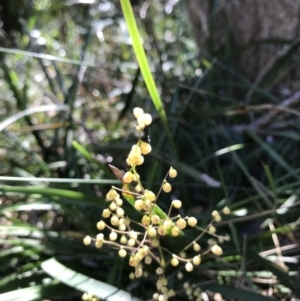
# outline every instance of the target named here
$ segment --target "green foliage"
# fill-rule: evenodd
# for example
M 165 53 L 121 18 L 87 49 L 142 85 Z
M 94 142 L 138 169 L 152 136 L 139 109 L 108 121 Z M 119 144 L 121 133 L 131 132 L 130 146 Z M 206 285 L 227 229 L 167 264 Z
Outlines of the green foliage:
M 185 231 L 185 239 L 192 240 L 210 223 L 212 211 L 229 206 L 232 214 L 215 225 L 220 236 L 229 236 L 232 240 L 223 244 L 223 257 L 205 256 L 192 273 L 181 272 L 169 266 L 168 286 L 176 291 L 176 300 L 186 300 L 188 294 L 196 300 L 199 291 L 211 297 L 217 292 L 228 300 L 264 300 L 300 298 L 296 277 L 299 252 L 299 215 L 296 209 L 299 205 L 299 112 L 280 103 L 283 97 L 278 91 L 277 85 L 296 60 L 298 43 L 266 74 L 264 82 L 252 83 L 234 70 L 232 65 L 223 63 L 224 54 L 208 55 L 205 60 L 199 61 L 186 14 L 183 1 L 154 1 L 136 4 L 131 11 L 129 1 L 113 2 L 105 1 L 86 4 L 80 1 L 44 1 L 34 0 L 31 7 L 24 6 L 21 25 L 16 27 L 14 33 L 1 31 L 0 64 L 0 196 L 0 300 L 74 300 L 80 300 L 84 291 L 103 299 L 113 300 L 115 294 L 130 294 L 142 300 L 151 299 L 155 288 L 155 264 L 148 266 L 149 277 L 132 280 L 127 277 L 132 270 L 127 264 L 128 260 L 116 259 L 117 250 L 104 246 L 100 249 L 83 245 L 82 240 L 86 235 L 97 236 L 96 226 L 106 205 L 105 196 L 112 186 L 119 184 L 107 164 L 111 163 L 121 169 L 127 169 L 126 157 L 136 139 L 131 111 L 133 107 L 142 107 L 153 116 L 150 134 L 152 151 L 138 171 L 147 188 L 157 191 L 171 165 L 178 171 L 178 177 L 170 182 L 173 188 L 172 193 L 163 195 L 159 205 L 161 212 L 166 213 L 173 199 L 180 199 L 183 203 L 180 214 L 197 217 L 199 228 Z M 183 242 L 180 237 L 164 237 L 161 242 L 164 247 L 175 252 L 181 249 Z M 228 47 L 227 58 L 248 50 L 254 45 L 246 45 L 242 48 Z M 133 220 L 141 217 L 131 205 L 124 209 Z M 199 242 L 203 250 L 209 237 L 206 233 Z M 109 283 L 111 291 L 102 294 Z

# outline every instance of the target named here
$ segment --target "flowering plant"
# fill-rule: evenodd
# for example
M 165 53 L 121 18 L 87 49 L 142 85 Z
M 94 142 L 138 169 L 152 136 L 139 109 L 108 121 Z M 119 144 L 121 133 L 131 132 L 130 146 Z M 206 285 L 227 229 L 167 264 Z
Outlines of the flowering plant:
M 201 252 L 201 247 L 198 242 L 206 232 L 224 241 L 224 237 L 216 236 L 216 229 L 212 223 L 221 221 L 221 214 L 216 210 L 212 212 L 213 220 L 200 234 L 197 238 L 188 243 L 178 254 L 173 254 L 161 246 L 160 239 L 164 236 L 169 236 L 175 239 L 178 236 L 184 236 L 183 230 L 188 227 L 196 227 L 197 223 L 197 219 L 192 216 L 187 216 L 183 217 L 179 215 L 171 216 L 172 208 L 179 209 L 183 206 L 181 200 L 172 200 L 168 213 L 164 212 L 158 205 L 158 200 L 161 193 L 168 193 L 172 190 L 172 186 L 168 181 L 169 178 L 174 178 L 178 175 L 176 170 L 172 166 L 163 180 L 159 191 L 156 193 L 144 187 L 136 168 L 144 163 L 144 156 L 150 153 L 152 149 L 150 144 L 141 139 L 142 131 L 151 124 L 152 118 L 150 114 L 146 113 L 140 108 L 136 108 L 132 111 L 136 119 L 136 128 L 138 132 L 138 142 L 132 146 L 126 161 L 129 167 L 127 171 L 123 174 L 119 169 L 111 165 L 110 167 L 115 175 L 123 184 L 122 189 L 113 186 L 107 194 L 106 198 L 109 203 L 109 207 L 103 210 L 102 217 L 106 220 L 100 220 L 97 224 L 97 229 L 101 231 L 105 228 L 109 229 L 110 233 L 107 239 L 102 232 L 100 232 L 94 239 L 87 235 L 84 239 L 84 244 L 89 245 L 94 241 L 96 248 L 101 248 L 104 244 L 112 247 L 118 250 L 118 255 L 123 258 L 128 257 L 130 266 L 134 267 L 134 271 L 130 275 L 131 279 L 138 278 L 147 272 L 144 265 L 150 265 L 154 261 L 157 266 L 156 271 L 157 276 L 156 285 L 157 291 L 153 296 L 154 300 L 164 301 L 175 295 L 175 291 L 168 287 L 167 270 L 168 265 L 178 267 L 180 263 L 184 265 L 186 271 L 190 272 L 201 263 L 201 257 L 209 252 L 219 256 L 223 253 L 222 249 L 215 241 L 211 242 L 208 250 Z M 123 200 L 120 195 L 127 201 L 138 211 L 142 213 L 142 218 L 138 221 L 130 220 L 126 215 L 123 205 Z M 192 248 L 196 254 L 191 258 L 187 258 L 186 251 Z M 221 213 L 228 214 L 230 213 L 229 207 L 225 207 Z M 132 224 L 138 225 L 139 231 L 133 230 Z

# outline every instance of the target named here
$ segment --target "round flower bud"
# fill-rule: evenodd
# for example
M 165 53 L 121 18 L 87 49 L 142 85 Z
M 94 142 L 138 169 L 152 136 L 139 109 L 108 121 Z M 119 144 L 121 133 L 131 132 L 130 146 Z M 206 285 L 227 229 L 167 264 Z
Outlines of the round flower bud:
M 226 215 L 229 215 L 231 213 L 230 209 L 226 206 L 225 206 L 222 211 L 224 211 L 222 212 Z
M 129 275 L 129 279 L 132 280 L 136 279 L 135 278 L 135 276 L 133 272 L 132 271 Z
M 124 174 L 123 178 L 123 182 L 127 183 L 131 183 L 133 180 L 133 174 L 129 171 L 128 171 Z
M 163 269 L 160 267 L 159 266 L 156 270 L 156 274 L 158 275 L 162 275 L 163 273 Z
M 215 234 L 216 232 L 216 228 L 214 226 L 210 226 L 208 230 L 209 233 L 211 234 Z
M 137 192 L 141 192 L 142 189 L 140 185 L 136 185 L 135 188 L 136 193 Z
M 115 241 L 117 238 L 117 233 L 112 231 L 109 236 L 109 238 L 111 241 Z
M 118 207 L 115 202 L 111 202 L 109 206 L 109 208 L 111 211 L 115 211 Z
M 167 230 L 162 226 L 160 226 L 157 230 L 158 234 L 162 236 L 165 236 L 167 234 Z
M 138 253 L 143 257 L 144 257 L 148 254 L 149 250 L 149 247 L 147 245 L 143 245 L 143 247 L 139 249 Z
M 136 243 L 136 241 L 134 239 L 130 238 L 127 243 L 127 245 L 133 247 Z
M 110 220 L 111 224 L 114 226 L 118 226 L 119 224 L 119 218 L 117 216 L 113 215 Z
M 151 152 L 152 148 L 150 144 L 145 142 L 141 142 L 140 146 L 141 152 L 144 156 L 145 155 Z
M 177 171 L 172 167 L 170 167 L 169 174 L 169 175 L 171 178 L 175 178 L 177 175 Z
M 134 206 L 136 210 L 141 211 L 143 207 L 143 201 L 139 199 L 138 198 L 135 202 Z
M 220 222 L 222 219 L 221 215 L 216 215 L 218 216 L 215 216 L 214 220 L 217 222 Z
M 114 200 L 118 195 L 118 194 L 112 187 L 108 193 L 107 192 L 106 198 L 109 200 Z
M 109 209 L 104 209 L 102 213 L 102 216 L 105 218 L 111 217 L 110 216 L 111 213 Z
M 150 202 L 147 198 L 143 203 L 142 207 L 144 211 L 150 211 L 150 210 L 152 206 L 151 200 Z
M 183 274 L 180 270 L 177 274 L 177 278 L 179 279 L 182 279 L 184 275 Z
M 174 226 L 171 230 L 171 234 L 174 236 L 178 236 L 180 233 L 180 229 L 176 226 Z
M 166 301 L 166 300 L 164 296 L 165 295 L 160 294 L 158 298 L 158 301 Z
M 172 187 L 170 183 L 166 182 L 162 185 L 164 186 L 162 187 L 164 192 L 169 193 L 172 189 Z
M 121 198 L 117 198 L 116 200 L 115 198 L 115 202 L 118 207 L 122 206 L 123 204 L 123 200 Z
M 195 265 L 199 265 L 201 262 L 201 258 L 198 254 L 198 256 L 195 256 L 192 261 L 193 261 L 194 266 Z
M 137 118 L 142 115 L 144 114 L 144 110 L 138 107 L 137 107 L 133 109 L 133 114 L 135 118 Z
M 135 271 L 135 277 L 138 278 L 142 276 L 143 272 L 144 271 L 140 268 L 137 268 Z
M 214 245 L 211 249 L 212 253 L 218 256 L 219 256 L 223 254 L 223 251 L 221 247 L 217 245 Z
M 144 112 L 142 108 L 136 107 L 133 109 L 133 113 L 135 117 L 136 118 L 137 118 L 142 115 L 144 114 Z
M 186 221 L 184 219 L 180 218 L 179 218 L 176 223 L 176 225 L 177 225 L 180 230 L 181 228 L 181 230 L 186 228 Z
M 213 218 L 214 217 L 215 218 L 218 214 L 219 216 L 219 212 L 216 210 L 214 210 L 214 212 L 213 210 L 211 214 Z
M 196 226 L 197 222 L 197 219 L 194 217 L 189 217 L 188 220 L 188 225 L 192 227 Z
M 188 257 L 187 256 L 185 251 L 181 251 L 179 254 L 180 257 L 184 258 Z
M 105 227 L 105 222 L 101 220 L 101 222 L 100 220 L 97 224 L 97 229 L 99 230 L 103 230 Z
M 146 126 L 150 125 L 152 121 L 152 116 L 150 114 L 146 113 L 145 113 L 141 115 L 137 118 L 138 125 L 144 124 Z
M 125 212 L 124 211 L 122 208 L 118 207 L 116 211 L 117 216 L 119 217 L 123 217 Z
M 145 264 L 150 265 L 152 262 L 152 257 L 148 255 L 145 257 Z
M 193 245 L 193 249 L 195 252 L 199 252 L 201 250 L 201 246 L 197 243 L 194 243 Z
M 187 272 L 191 272 L 193 269 L 193 264 L 189 262 L 187 262 L 185 266 L 185 268 Z
M 171 219 L 167 219 L 163 222 L 163 226 L 167 231 L 173 224 L 173 223 Z
M 157 236 L 156 235 L 156 229 L 155 228 L 150 226 L 147 230 L 148 235 L 151 237 Z
M 118 255 L 122 258 L 126 257 L 127 253 L 125 249 L 121 248 L 118 253 Z
M 144 197 L 152 202 L 155 201 L 156 197 L 154 193 L 153 192 L 149 190 L 145 190 L 144 195 Z
M 136 155 L 135 165 L 142 165 L 144 161 L 144 157 L 142 155 L 138 155 L 137 157 Z
M 153 296 L 153 300 L 158 300 L 159 296 L 159 294 L 158 293 L 154 293 Z
M 176 294 L 174 290 L 172 289 L 171 288 L 168 292 L 168 297 L 170 297 L 170 298 L 175 296 Z
M 95 243 L 95 247 L 99 249 L 103 246 L 103 241 L 98 241 L 98 239 Z
M 91 244 L 91 237 L 90 236 L 86 236 L 83 240 L 84 245 L 88 246 L 89 245 Z
M 175 267 L 178 266 L 179 262 L 179 260 L 175 257 L 174 256 L 171 260 L 171 265 Z
M 150 219 L 148 215 L 144 215 L 141 222 L 142 222 L 143 225 L 146 226 L 150 225 Z
M 152 215 L 151 218 L 151 222 L 154 224 L 158 224 L 160 221 L 160 217 L 159 216 L 155 214 L 156 215 Z
M 127 240 L 128 241 L 126 236 L 124 235 L 122 235 L 120 239 L 120 243 L 124 245 L 127 244 Z
M 99 233 L 96 237 L 97 242 L 98 241 L 102 241 L 103 243 L 104 239 L 104 234 L 103 233 Z
M 136 232 L 132 230 L 131 230 L 129 234 L 129 237 L 132 239 L 136 240 L 138 237 L 138 236 L 137 232 Z
M 179 200 L 173 200 L 172 203 L 173 207 L 177 209 L 181 208 L 182 206 L 182 202 Z
M 214 296 L 214 301 L 222 301 L 223 299 L 222 295 L 220 293 L 216 293 Z
M 118 230 L 119 229 L 121 231 L 126 231 L 126 227 L 125 224 L 119 224 Z

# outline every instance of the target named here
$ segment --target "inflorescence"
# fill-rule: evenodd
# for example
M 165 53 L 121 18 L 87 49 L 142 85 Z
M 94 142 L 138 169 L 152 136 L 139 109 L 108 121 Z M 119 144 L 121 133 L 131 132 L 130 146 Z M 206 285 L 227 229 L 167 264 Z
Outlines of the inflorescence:
M 177 177 L 177 171 L 171 166 L 157 194 L 152 191 L 145 188 L 142 183 L 136 167 L 144 163 L 144 156 L 150 153 L 152 149 L 150 144 L 141 139 L 142 131 L 151 124 L 152 118 L 150 114 L 146 113 L 140 108 L 136 108 L 132 111 L 136 119 L 136 126 L 139 136 L 137 143 L 133 145 L 126 160 L 129 167 L 128 171 L 118 176 L 125 186 L 121 189 L 116 187 L 112 187 L 105 197 L 109 203 L 108 208 L 104 209 L 102 213 L 103 220 L 100 220 L 97 224 L 97 228 L 100 232 L 94 239 L 87 235 L 83 241 L 85 245 L 90 245 L 93 241 L 96 248 L 101 248 L 104 244 L 117 249 L 118 255 L 122 258 L 128 257 L 129 265 L 134 268 L 134 272 L 130 273 L 130 279 L 138 278 L 142 276 L 148 276 L 144 265 L 151 265 L 154 261 L 157 267 L 156 271 L 157 277 L 156 285 L 157 291 L 153 296 L 154 300 L 164 301 L 175 295 L 174 289 L 168 289 L 168 280 L 166 276 L 166 268 L 169 264 L 174 267 L 178 267 L 182 264 L 187 272 L 193 271 L 194 267 L 200 265 L 202 256 L 210 252 L 217 256 L 223 255 L 222 249 L 217 243 L 217 239 L 221 242 L 229 238 L 216 235 L 216 229 L 213 223 L 222 221 L 221 214 L 231 214 L 228 207 L 223 208 L 221 213 L 216 210 L 212 212 L 212 222 L 201 233 L 197 238 L 190 243 L 178 254 L 171 254 L 164 252 L 160 245 L 160 237 L 167 235 L 174 237 L 182 235 L 185 228 L 197 226 L 197 219 L 192 216 L 183 217 L 179 215 L 171 216 L 172 208 L 179 209 L 183 206 L 181 200 L 172 200 L 168 214 L 165 213 L 157 204 L 160 193 L 170 193 L 172 186 L 167 180 Z M 127 217 L 123 208 L 123 200 L 120 194 L 138 211 L 142 213 L 142 217 L 140 221 L 132 221 Z M 201 252 L 201 246 L 197 241 L 206 233 L 210 234 L 213 237 L 208 242 L 210 246 L 208 250 Z M 187 258 L 186 253 L 187 249 L 192 249 L 196 254 L 191 258 Z M 109 230 L 109 236 L 106 238 L 102 232 L 105 228 Z M 131 226 L 133 223 L 139 226 L 139 231 L 134 230 Z M 126 198 L 126 194 L 129 195 L 130 199 Z

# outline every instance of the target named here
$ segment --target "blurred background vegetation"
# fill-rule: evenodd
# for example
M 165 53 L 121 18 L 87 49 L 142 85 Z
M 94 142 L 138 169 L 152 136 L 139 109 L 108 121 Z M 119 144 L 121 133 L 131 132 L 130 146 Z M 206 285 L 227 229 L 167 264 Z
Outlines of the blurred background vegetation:
M 299 187 L 300 182 L 299 121 L 300 86 L 299 21 L 300 4 L 296 1 L 239 0 L 231 1 L 162 0 L 131 1 L 148 59 L 166 111 L 174 143 L 170 143 L 165 128 L 153 106 L 136 61 L 119 1 L 81 0 L 58 1 L 42 0 L 1 0 L 0 5 L 0 223 L 0 300 L 81 300 L 82 292 L 106 292 L 105 282 L 142 300 L 151 300 L 155 287 L 152 275 L 155 267 L 149 267 L 149 277 L 130 280 L 128 276 L 131 270 L 126 260 L 118 259 L 114 251 L 83 246 L 82 239 L 86 234 L 97 235 L 96 225 L 105 206 L 105 195 L 111 185 L 117 183 L 108 167 L 109 163 L 126 170 L 125 160 L 132 143 L 136 141 L 133 124 L 132 108 L 139 106 L 155 118 L 149 134 L 153 151 L 139 171 L 148 188 L 157 190 L 170 165 L 178 169 L 179 177 L 172 182 L 173 192 L 162 200 L 161 207 L 167 210 L 171 199 L 181 199 L 184 205 L 181 214 L 196 216 L 200 225 L 204 227 L 209 223 L 211 211 L 228 205 L 234 213 L 227 219 L 218 224 L 218 233 L 231 236 L 231 241 L 223 244 L 224 255 L 217 259 L 209 255 L 196 270 L 179 279 L 175 270 L 170 270 L 169 285 L 178 292 L 174 300 L 197 300 L 182 285 L 187 282 L 201 288 L 203 300 L 213 300 L 218 292 L 227 300 L 300 300 L 299 249 Z M 105 295 L 107 300 L 118 300 L 115 293 Z

